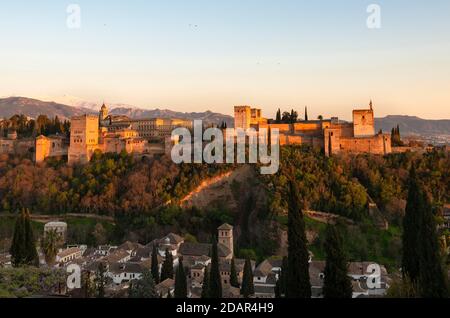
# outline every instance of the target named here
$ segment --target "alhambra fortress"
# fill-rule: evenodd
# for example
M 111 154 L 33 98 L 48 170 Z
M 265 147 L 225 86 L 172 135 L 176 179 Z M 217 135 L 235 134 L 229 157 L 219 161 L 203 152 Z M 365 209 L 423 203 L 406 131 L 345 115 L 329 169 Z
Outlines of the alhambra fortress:
M 193 130 L 193 124 L 192 120 L 155 118 L 143 119 L 131 119 L 125 116 L 116 116 L 108 114 L 108 107 L 104 104 L 97 115 L 88 114 L 71 118 L 70 141 L 62 136 L 40 136 L 34 139 L 28 138 L 20 139 L 15 132 L 9 132 L 6 138 L 0 136 L 0 154 L 23 154 L 33 149 L 34 158 L 37 163 L 42 162 L 49 157 L 58 157 L 67 156 L 69 164 L 88 163 L 96 150 L 105 153 L 119 153 L 123 151 L 138 156 L 152 156 L 158 154 L 169 154 L 175 142 L 171 135 L 173 129 L 183 127 Z M 353 123 L 342 121 L 337 118 L 314 120 L 302 120 L 291 123 L 282 123 L 264 118 L 261 110 L 247 106 L 235 106 L 234 111 L 235 128 L 247 129 L 252 128 L 258 131 L 262 129 L 274 130 L 278 129 L 280 137 L 280 146 L 295 145 L 307 145 L 317 148 L 322 149 L 327 156 L 343 152 L 356 153 L 369 153 L 381 155 L 387 154 L 392 152 L 390 135 L 375 132 L 373 105 L 371 101 L 367 109 L 353 110 Z
M 342 152 L 359 153 L 369 153 L 382 155 L 387 154 L 392 152 L 391 145 L 391 139 L 389 134 L 375 133 L 375 121 L 372 101 L 367 109 L 363 109 L 353 110 L 353 123 L 341 121 L 337 118 L 333 117 L 330 119 L 298 121 L 294 123 L 279 123 L 262 117 L 262 111 L 248 106 L 235 106 L 235 128 L 240 128 L 244 129 L 253 128 L 257 131 L 263 128 L 270 130 L 277 129 L 279 130 L 281 146 L 292 145 L 309 145 L 315 148 L 323 149 L 326 155 L 328 156 Z

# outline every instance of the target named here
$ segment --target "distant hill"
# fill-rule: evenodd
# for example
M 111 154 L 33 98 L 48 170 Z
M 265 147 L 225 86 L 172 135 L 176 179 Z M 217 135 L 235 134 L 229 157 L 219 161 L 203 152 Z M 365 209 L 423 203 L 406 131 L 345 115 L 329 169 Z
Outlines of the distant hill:
M 68 119 L 73 116 L 81 115 L 87 113 L 93 113 L 93 111 L 87 108 L 75 107 L 65 105 L 52 102 L 48 102 L 22 97 L 10 97 L 8 98 L 0 99 L 0 118 L 9 118 L 17 114 L 22 114 L 32 118 L 36 118 L 40 115 L 45 115 L 49 117 L 53 117 L 57 116 L 61 119 Z
M 135 108 L 129 108 L 119 107 L 111 110 L 110 113 L 114 115 L 124 115 L 130 118 L 140 119 L 143 118 L 174 118 L 194 120 L 201 120 L 207 124 L 215 124 L 220 125 L 224 121 L 226 122 L 228 127 L 232 127 L 234 124 L 234 120 L 232 116 L 224 115 L 219 113 L 215 113 L 210 111 L 202 112 L 192 112 L 188 113 L 182 112 L 178 112 L 165 109 L 165 110 L 158 109 L 150 110 Z
M 390 132 L 392 128 L 399 125 L 401 134 L 404 135 L 420 135 L 424 136 L 433 135 L 450 135 L 450 119 L 438 120 L 427 120 L 412 116 L 392 115 L 382 118 L 377 118 L 375 121 L 377 131 L 381 129 L 385 132 Z

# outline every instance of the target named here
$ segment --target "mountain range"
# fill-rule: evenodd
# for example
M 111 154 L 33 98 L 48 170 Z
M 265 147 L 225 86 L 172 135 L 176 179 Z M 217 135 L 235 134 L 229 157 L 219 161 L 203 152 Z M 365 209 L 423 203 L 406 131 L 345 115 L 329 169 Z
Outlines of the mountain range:
M 23 114 L 31 118 L 36 118 L 41 114 L 50 117 L 58 116 L 61 119 L 69 119 L 70 117 L 85 114 L 97 114 L 99 109 L 99 105 L 89 102 L 85 102 L 74 97 L 67 96 L 55 102 L 50 102 L 23 97 L 11 97 L 0 99 L 0 118 L 9 118 L 16 114 Z M 211 111 L 186 113 L 174 111 L 166 109 L 143 109 L 124 104 L 113 104 L 109 105 L 111 115 L 124 115 L 134 119 L 149 118 L 177 118 L 195 120 L 201 120 L 208 125 L 213 124 L 220 125 L 224 120 L 228 127 L 232 127 L 234 122 L 233 117 L 228 115 L 217 113 Z M 381 129 L 385 132 L 390 132 L 392 128 L 399 125 L 402 135 L 420 135 L 424 136 L 435 135 L 450 135 L 450 119 L 436 120 L 427 120 L 412 116 L 396 115 L 391 115 L 383 118 L 377 118 L 375 121 L 377 131 Z M 72 105 L 61 103 L 63 101 L 72 103 Z

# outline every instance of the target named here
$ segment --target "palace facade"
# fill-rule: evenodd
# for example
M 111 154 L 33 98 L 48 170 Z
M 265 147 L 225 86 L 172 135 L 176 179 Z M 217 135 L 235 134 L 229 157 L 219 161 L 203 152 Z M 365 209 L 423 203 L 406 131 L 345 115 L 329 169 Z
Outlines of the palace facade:
M 55 136 L 47 137 L 41 136 L 37 137 L 34 143 L 35 153 L 35 162 L 42 162 L 49 157 L 67 155 L 69 164 L 84 163 L 89 162 L 92 156 L 96 151 L 100 151 L 104 153 L 120 153 L 124 151 L 130 154 L 141 155 L 151 155 L 169 153 L 174 142 L 171 137 L 172 130 L 178 127 L 192 128 L 192 121 L 179 119 L 164 119 L 160 118 L 140 119 L 131 119 L 125 116 L 119 116 L 109 115 L 107 107 L 103 104 L 98 115 L 86 114 L 81 116 L 71 117 L 71 123 L 70 140 L 68 143 L 61 137 Z M 11 146 L 5 144 L 5 148 Z

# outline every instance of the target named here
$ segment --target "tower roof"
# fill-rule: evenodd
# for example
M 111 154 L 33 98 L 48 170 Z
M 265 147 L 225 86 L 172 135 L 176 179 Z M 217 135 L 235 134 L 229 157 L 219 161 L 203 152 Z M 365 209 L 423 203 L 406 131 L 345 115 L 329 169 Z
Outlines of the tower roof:
M 226 223 L 222 225 L 217 229 L 220 230 L 232 230 L 233 228 L 233 226 L 229 225 L 231 224 Z

